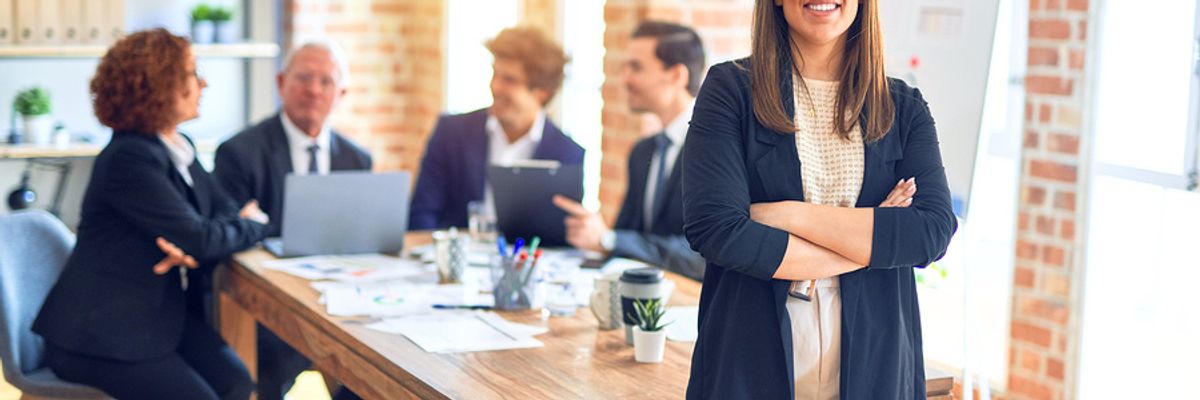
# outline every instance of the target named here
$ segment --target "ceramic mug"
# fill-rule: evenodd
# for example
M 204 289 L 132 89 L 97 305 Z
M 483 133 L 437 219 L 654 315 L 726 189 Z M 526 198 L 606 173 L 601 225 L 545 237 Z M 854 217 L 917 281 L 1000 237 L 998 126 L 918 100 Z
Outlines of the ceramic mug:
M 595 285 L 590 297 L 589 306 L 599 323 L 600 330 L 610 330 L 622 327 L 622 311 L 619 282 L 620 272 L 600 276 L 595 279 Z

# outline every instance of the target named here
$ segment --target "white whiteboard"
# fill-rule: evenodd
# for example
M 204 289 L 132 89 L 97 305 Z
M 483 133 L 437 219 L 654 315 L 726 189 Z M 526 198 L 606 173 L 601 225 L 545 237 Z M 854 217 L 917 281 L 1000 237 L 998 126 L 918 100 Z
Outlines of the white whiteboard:
M 920 89 L 930 108 L 937 127 L 943 159 L 956 214 L 963 216 L 968 202 L 982 124 L 985 96 L 994 41 L 999 0 L 888 0 L 880 2 L 888 76 L 899 78 Z

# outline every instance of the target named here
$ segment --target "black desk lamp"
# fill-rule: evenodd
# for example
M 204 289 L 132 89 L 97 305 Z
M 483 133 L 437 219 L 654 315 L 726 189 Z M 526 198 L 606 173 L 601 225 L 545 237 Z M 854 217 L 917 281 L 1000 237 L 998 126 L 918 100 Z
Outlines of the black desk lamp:
M 37 194 L 32 189 L 29 184 L 33 163 L 31 160 L 27 165 L 26 169 L 23 171 L 20 183 L 17 188 L 10 193 L 7 199 L 9 208 L 14 211 L 28 208 L 33 205 L 37 198 Z

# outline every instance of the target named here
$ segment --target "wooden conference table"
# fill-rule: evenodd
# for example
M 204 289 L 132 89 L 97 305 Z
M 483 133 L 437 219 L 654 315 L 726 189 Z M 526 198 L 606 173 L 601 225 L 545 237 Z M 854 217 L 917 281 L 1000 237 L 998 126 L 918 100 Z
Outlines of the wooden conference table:
M 633 348 L 624 344 L 623 330 L 600 331 L 591 312 L 583 307 L 572 317 L 543 318 L 540 311 L 501 313 L 509 321 L 549 327 L 549 332 L 536 337 L 546 345 L 540 348 L 500 351 L 444 354 L 428 353 L 402 336 L 367 329 L 362 318 L 329 317 L 318 300 L 318 292 L 304 279 L 262 267 L 262 263 L 275 257 L 260 248 L 237 254 L 217 278 L 221 332 L 256 377 L 255 321 L 263 324 L 312 361 L 315 368 L 341 382 L 366 399 L 437 398 L 481 399 L 502 398 L 538 399 L 595 398 L 682 398 L 687 384 L 693 344 L 668 341 L 662 364 L 642 364 L 634 361 Z M 675 305 L 697 305 L 701 285 L 670 273 L 666 275 L 677 283 L 670 302 Z M 410 233 L 405 241 L 407 249 L 427 244 L 432 240 L 428 232 Z

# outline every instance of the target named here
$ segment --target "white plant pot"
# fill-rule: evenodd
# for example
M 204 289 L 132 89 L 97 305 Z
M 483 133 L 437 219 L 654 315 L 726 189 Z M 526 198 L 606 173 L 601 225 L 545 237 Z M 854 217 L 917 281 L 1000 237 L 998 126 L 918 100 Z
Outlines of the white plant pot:
M 236 26 L 230 21 L 227 21 L 219 23 L 215 23 L 215 43 L 234 43 L 239 40 L 236 36 L 237 32 Z
M 202 21 L 192 21 L 191 31 L 192 41 L 195 44 L 209 44 L 213 42 L 215 28 L 213 22 L 209 20 Z
M 666 333 L 665 329 L 652 332 L 648 332 L 642 331 L 640 327 L 634 327 L 633 332 L 635 356 L 635 361 L 643 363 L 661 363 L 663 359 L 666 337 Z
M 52 142 L 53 126 L 53 120 L 51 116 L 47 114 L 46 115 L 28 116 L 22 116 L 24 128 L 23 134 L 25 142 L 39 145 L 48 145 Z

